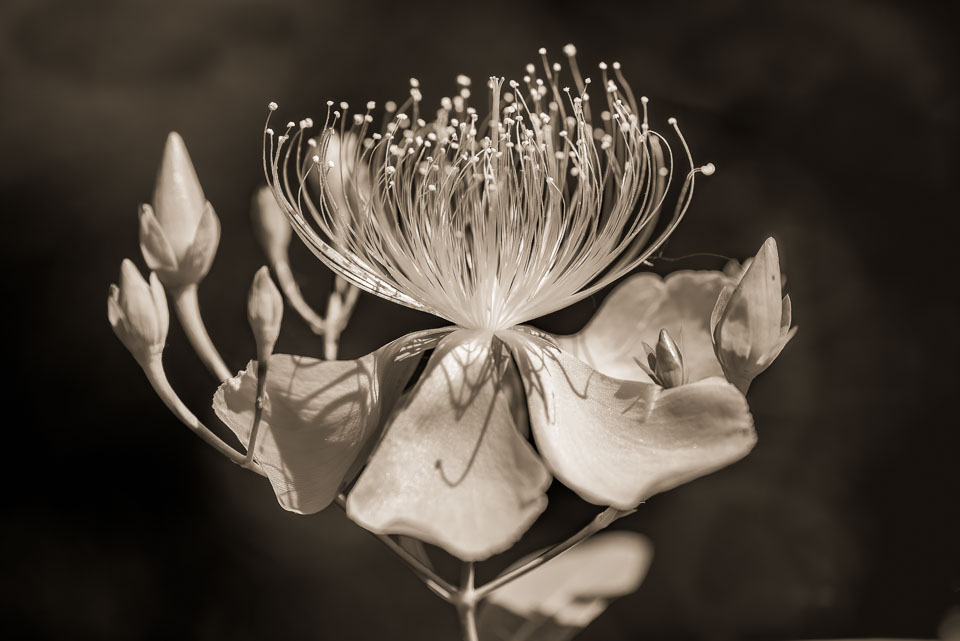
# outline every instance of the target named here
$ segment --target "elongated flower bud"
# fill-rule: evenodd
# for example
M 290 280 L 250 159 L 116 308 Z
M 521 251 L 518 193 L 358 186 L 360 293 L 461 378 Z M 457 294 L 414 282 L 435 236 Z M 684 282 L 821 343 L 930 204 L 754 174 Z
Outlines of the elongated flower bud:
M 263 363 L 270 357 L 279 335 L 283 312 L 283 300 L 279 291 L 272 281 L 268 268 L 264 265 L 256 273 L 251 287 L 248 299 L 248 319 L 256 339 L 258 360 Z
M 132 261 L 125 259 L 121 265 L 120 285 L 111 284 L 107 304 L 108 320 L 117 336 L 141 365 L 146 367 L 152 357 L 160 354 L 164 346 L 169 326 L 169 313 L 165 292 L 156 274 L 151 273 L 149 285 Z
M 661 385 L 665 388 L 676 387 L 684 383 L 684 371 L 682 355 L 679 348 L 670 336 L 666 329 L 661 329 L 655 352 L 656 358 L 655 374 Z
M 721 292 L 711 318 L 711 326 L 715 352 L 727 378 L 745 393 L 753 379 L 768 367 L 795 333 L 796 328 L 791 329 L 791 306 L 789 296 L 782 298 L 781 276 L 777 246 L 774 238 L 768 238 L 735 287 L 731 286 Z
M 145 204 L 140 207 L 140 244 L 146 262 L 167 286 L 176 288 L 198 283 L 208 272 L 218 248 L 220 236 L 220 223 L 210 203 L 205 200 L 202 189 L 182 138 L 174 132 L 168 136 L 156 182 L 152 206 Z
M 159 222 L 178 257 L 183 255 L 192 242 L 206 202 L 202 188 L 182 137 L 177 132 L 172 132 L 168 135 L 163 151 L 162 160 L 158 171 L 153 198 L 153 204 Z
M 257 191 L 253 198 L 251 209 L 251 216 L 255 235 L 268 258 L 271 265 L 275 265 L 281 262 L 286 263 L 288 259 L 288 250 L 291 239 L 292 231 L 286 216 L 281 209 L 270 187 L 263 187 Z

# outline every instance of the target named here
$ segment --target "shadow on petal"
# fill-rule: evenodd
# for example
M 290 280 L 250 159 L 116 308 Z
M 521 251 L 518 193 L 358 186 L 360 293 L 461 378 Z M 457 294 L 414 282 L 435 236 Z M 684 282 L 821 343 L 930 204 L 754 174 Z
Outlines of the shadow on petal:
M 717 299 L 724 286 L 733 282 L 723 272 L 686 270 L 673 273 L 665 278 L 646 272 L 632 276 L 612 291 L 589 323 L 577 334 L 555 337 L 560 347 L 602 373 L 617 378 L 650 382 L 649 378 L 636 364 L 634 357 L 644 358 L 642 343 L 657 345 L 661 329 L 665 329 L 680 344 L 687 380 L 691 382 L 724 374 L 714 352 L 710 321 Z
M 545 491 L 551 480 L 546 468 L 518 429 L 507 388 L 520 385 L 511 361 L 502 344 L 491 333 L 460 330 L 445 338 L 434 352 L 420 380 L 395 411 L 373 456 L 347 498 L 347 513 L 355 522 L 376 533 L 409 535 L 437 545 L 464 560 L 481 560 L 511 547 L 546 507 Z
M 746 399 L 735 386 L 720 378 L 710 378 L 667 390 L 653 384 L 613 378 L 595 370 L 573 356 L 547 342 L 516 332 L 505 332 L 500 335 L 516 359 L 525 386 L 532 429 L 539 451 L 555 476 L 589 502 L 629 510 L 651 496 L 731 464 L 746 455 L 757 441 Z
M 273 355 L 269 361 L 264 412 L 254 458 L 263 467 L 280 503 L 285 509 L 304 514 L 319 511 L 331 503 L 356 466 L 362 464 L 362 453 L 370 447 L 417 365 L 415 356 L 434 346 L 445 330 L 430 330 L 405 336 L 362 358 L 350 361 L 326 361 L 291 355 Z M 234 432 L 243 444 L 247 444 L 253 421 L 257 379 L 257 364 L 252 360 L 246 370 L 223 384 L 214 395 L 213 406 L 217 414 Z

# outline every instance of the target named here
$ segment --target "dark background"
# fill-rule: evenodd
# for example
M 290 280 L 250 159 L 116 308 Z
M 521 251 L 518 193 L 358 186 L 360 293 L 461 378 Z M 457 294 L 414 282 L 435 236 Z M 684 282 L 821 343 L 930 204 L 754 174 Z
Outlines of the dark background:
M 749 458 L 713 476 L 657 497 L 616 526 L 648 534 L 657 550 L 651 572 L 639 592 L 614 604 L 581 638 L 586 640 L 823 638 L 866 635 L 932 637 L 960 594 L 957 398 L 958 316 L 956 238 L 957 107 L 957 19 L 954 3 L 858 2 L 435 3 L 232 0 L 5 0 L 0 7 L 0 69 L 4 278 L 4 489 L 0 596 L 4 637 L 48 639 L 453 639 L 456 617 L 377 543 L 334 510 L 306 518 L 282 512 L 265 482 L 220 458 L 168 415 L 106 323 L 105 296 L 124 256 L 138 260 L 136 206 L 149 198 L 166 131 L 181 131 L 224 228 L 220 253 L 200 292 L 207 325 L 228 363 L 238 370 L 254 352 L 244 318 L 245 290 L 262 259 L 248 226 L 248 199 L 260 180 L 260 133 L 267 101 L 278 100 L 282 121 L 318 114 L 328 98 L 356 103 L 404 96 L 410 75 L 420 78 L 428 103 L 452 91 L 455 74 L 519 76 L 540 45 L 556 54 L 568 40 L 577 43 L 583 67 L 620 59 L 635 91 L 650 96 L 655 126 L 676 114 L 699 162 L 716 162 L 718 174 L 701 182 L 689 217 L 666 249 L 669 257 L 704 251 L 744 258 L 770 233 L 778 237 L 800 333 L 749 394 L 761 441 Z M 355 357 L 433 320 L 365 295 L 342 344 L 342 356 Z M 214 384 L 173 326 L 166 354 L 168 373 L 187 403 L 207 421 Z M 518 549 L 529 550 L 572 532 L 596 512 L 555 483 L 548 512 Z M 331 276 L 298 245 L 293 260 L 310 299 L 320 306 Z M 289 311 L 279 349 L 319 356 L 321 346 Z M 590 317 L 600 296 L 540 322 L 545 329 L 574 332 Z M 723 261 L 699 258 L 657 263 L 657 270 L 719 267 Z

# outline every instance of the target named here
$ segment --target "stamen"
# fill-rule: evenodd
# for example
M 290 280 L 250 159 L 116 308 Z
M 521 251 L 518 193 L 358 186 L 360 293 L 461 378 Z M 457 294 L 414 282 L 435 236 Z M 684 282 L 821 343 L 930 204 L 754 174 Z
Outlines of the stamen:
M 383 130 L 367 135 L 375 102 L 347 120 L 348 104 L 329 112 L 317 140 L 303 134 L 314 122 L 307 117 L 278 137 L 265 125 L 264 156 L 266 176 L 298 234 L 331 269 L 358 287 L 408 306 L 431 312 L 463 327 L 504 328 L 538 317 L 590 295 L 647 260 L 666 240 L 688 208 L 696 173 L 713 174 L 713 164 L 695 167 L 674 119 L 670 121 L 691 164 L 675 212 L 654 242 L 648 246 L 672 180 L 673 154 L 663 137 L 649 129 L 646 97 L 637 106 L 616 62 L 612 65 L 616 80 L 606 77 L 607 64 L 600 63 L 607 102 L 595 127 L 590 114 L 589 78 L 581 78 L 572 44 L 563 47 L 576 90 L 559 89 L 562 65 L 549 62 L 542 48 L 543 78 L 530 63 L 523 78 L 525 92 L 515 80 L 507 82 L 511 91 L 502 93 L 504 78 L 489 77 L 490 115 L 484 118 L 465 102 L 470 95 L 470 77 L 457 75 L 458 93 L 442 99 L 432 122 L 418 110 L 423 97 L 418 79 L 410 78 L 410 96 L 400 108 L 394 101 L 385 102 Z

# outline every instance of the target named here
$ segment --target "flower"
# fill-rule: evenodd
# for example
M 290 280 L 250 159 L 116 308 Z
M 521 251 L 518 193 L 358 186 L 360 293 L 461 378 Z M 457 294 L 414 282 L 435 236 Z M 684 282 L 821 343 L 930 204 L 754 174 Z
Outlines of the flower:
M 690 164 L 678 204 L 668 217 L 662 204 L 673 177 L 673 155 L 665 138 L 648 127 L 646 97 L 636 102 L 617 65 L 601 65 L 603 104 L 593 100 L 569 53 L 576 91 L 558 86 L 560 66 L 549 62 L 543 49 L 543 77 L 529 64 L 522 83 L 489 78 L 490 116 L 482 120 L 468 103 L 470 79 L 460 76 L 457 96 L 442 99 L 434 120 L 425 120 L 419 83 L 411 78 L 410 98 L 400 107 L 388 102 L 385 130 L 370 133 L 372 103 L 351 117 L 346 103 L 330 107 L 319 138 L 307 137 L 312 121 L 290 122 L 279 136 L 267 123 L 264 136 L 267 178 L 297 235 L 337 275 L 372 294 L 447 319 L 454 327 L 411 334 L 355 361 L 324 361 L 282 354 L 272 356 L 260 437 L 254 453 L 284 508 L 304 514 L 322 509 L 348 488 L 347 515 L 372 532 L 410 535 L 440 546 L 464 560 L 481 560 L 510 547 L 546 507 L 546 489 L 554 476 L 590 502 L 629 510 L 652 495 L 724 466 L 747 454 L 756 438 L 744 395 L 723 378 L 707 332 L 711 308 L 726 277 L 719 273 L 680 275 L 665 280 L 643 273 L 622 284 L 583 333 L 556 338 L 523 324 L 590 296 L 646 262 L 673 231 L 687 210 L 697 173 L 712 173 L 712 165 L 695 167 L 674 119 L 670 120 Z M 215 411 L 244 441 L 250 434 L 257 369 L 252 366 L 220 387 L 214 398 Z M 635 365 L 642 337 L 655 344 L 662 328 L 684 339 L 682 378 L 670 369 L 672 388 L 664 390 Z M 421 376 L 405 393 L 423 352 L 432 350 Z M 338 128 L 358 144 L 339 143 Z
M 711 317 L 711 332 L 717 357 L 727 378 L 746 393 L 752 380 L 772 363 L 796 332 L 797 327 L 791 328 L 791 302 L 789 296 L 782 296 L 780 267 L 777 246 L 774 238 L 768 238 L 755 257 L 743 270 L 736 284 L 731 283 L 721 292 Z
M 120 285 L 111 284 L 107 302 L 108 320 L 116 335 L 141 366 L 145 367 L 152 357 L 160 355 L 164 346 L 169 326 L 169 312 L 163 288 L 155 273 L 150 274 L 149 285 L 132 261 L 125 259 L 121 266 Z
M 218 247 L 220 235 L 220 224 L 211 204 L 205 198 L 194 168 L 183 140 L 176 132 L 171 132 L 167 138 L 153 196 L 153 206 L 142 203 L 140 214 L 140 243 L 144 258 L 150 268 L 155 271 L 166 286 L 176 288 L 199 283 L 209 271 Z

